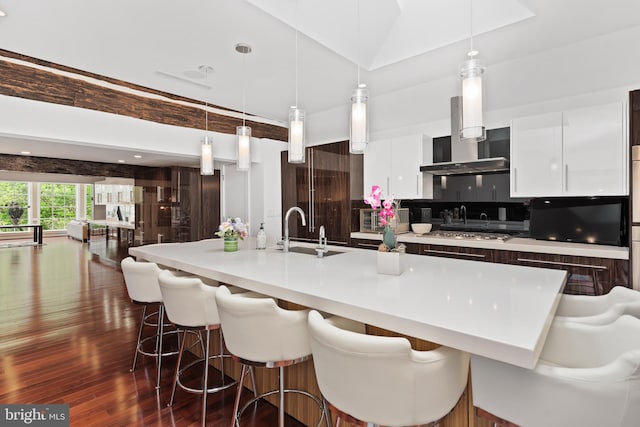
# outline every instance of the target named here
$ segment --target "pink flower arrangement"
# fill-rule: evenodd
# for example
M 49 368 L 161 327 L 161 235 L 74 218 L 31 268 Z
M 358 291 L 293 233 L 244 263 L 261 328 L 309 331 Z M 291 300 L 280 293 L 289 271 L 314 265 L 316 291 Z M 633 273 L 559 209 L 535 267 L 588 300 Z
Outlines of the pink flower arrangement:
M 365 198 L 364 203 L 370 205 L 372 209 L 378 209 L 382 207 L 378 213 L 378 216 L 380 220 L 380 224 L 383 226 L 390 226 L 390 221 L 395 217 L 395 213 L 394 208 L 395 203 L 393 199 L 386 199 L 381 202 L 382 192 L 379 186 L 374 185 L 369 196 Z

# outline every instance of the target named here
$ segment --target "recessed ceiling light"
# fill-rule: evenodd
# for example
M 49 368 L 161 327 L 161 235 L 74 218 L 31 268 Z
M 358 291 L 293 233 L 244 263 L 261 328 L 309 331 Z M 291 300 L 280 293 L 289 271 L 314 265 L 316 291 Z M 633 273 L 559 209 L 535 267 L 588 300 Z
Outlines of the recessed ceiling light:
M 238 53 L 247 54 L 251 52 L 252 50 L 251 46 L 249 44 L 243 43 L 239 43 L 235 45 L 235 49 Z
M 32 153 L 29 151 L 21 151 L 20 153 L 24 155 L 29 155 Z
M 121 159 L 117 160 L 118 163 L 125 163 L 125 160 Z
M 139 159 L 143 157 L 140 155 L 134 155 L 133 157 L 137 159 Z
M 3 10 L 0 9 L 0 17 L 6 17 L 7 15 L 7 13 Z

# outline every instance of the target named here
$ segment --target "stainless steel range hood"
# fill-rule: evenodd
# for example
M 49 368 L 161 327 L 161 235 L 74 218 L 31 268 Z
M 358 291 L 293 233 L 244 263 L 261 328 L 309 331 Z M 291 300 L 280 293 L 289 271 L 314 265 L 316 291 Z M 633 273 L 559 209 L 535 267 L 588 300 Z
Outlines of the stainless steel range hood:
M 449 175 L 476 174 L 509 171 L 509 160 L 504 157 L 496 157 L 492 158 L 478 159 L 477 140 L 460 142 L 460 130 L 462 122 L 461 97 L 451 97 L 451 162 L 436 163 L 429 165 L 424 165 L 420 167 L 420 171 L 436 175 Z
M 448 175 L 471 174 L 476 174 L 509 171 L 509 161 L 503 157 L 497 157 L 495 158 L 480 159 L 471 161 L 449 162 L 437 163 L 430 165 L 425 165 L 420 167 L 420 171 L 430 173 L 434 175 Z

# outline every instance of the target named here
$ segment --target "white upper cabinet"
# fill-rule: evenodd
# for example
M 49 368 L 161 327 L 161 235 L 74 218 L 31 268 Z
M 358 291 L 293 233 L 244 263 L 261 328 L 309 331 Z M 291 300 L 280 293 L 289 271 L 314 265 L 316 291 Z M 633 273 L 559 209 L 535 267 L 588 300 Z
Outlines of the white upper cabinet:
M 624 110 L 622 102 L 605 105 L 567 111 L 563 113 L 564 188 L 565 194 L 578 196 L 619 195 L 624 195 L 628 194 L 626 186 L 627 176 L 626 170 L 627 146 L 625 142 L 624 119 Z
M 384 197 L 392 197 L 396 199 L 416 199 L 432 197 L 432 180 L 430 174 L 424 174 L 419 170 L 421 165 L 432 163 L 431 139 L 419 134 L 389 139 L 372 141 L 367 145 L 364 156 L 364 187 L 363 192 L 365 196 L 369 194 L 373 185 L 380 185 Z
M 527 197 L 546 196 L 560 193 L 562 189 L 562 116 L 560 112 L 514 119 L 511 124 L 510 149 L 511 153 L 510 164 L 511 180 L 510 191 L 511 197 Z
M 616 195 L 628 195 L 627 187 L 626 170 L 627 149 L 623 103 L 614 103 L 599 106 L 570 110 L 560 113 L 552 113 L 515 119 L 511 122 L 511 182 L 510 191 L 511 197 L 595 196 Z

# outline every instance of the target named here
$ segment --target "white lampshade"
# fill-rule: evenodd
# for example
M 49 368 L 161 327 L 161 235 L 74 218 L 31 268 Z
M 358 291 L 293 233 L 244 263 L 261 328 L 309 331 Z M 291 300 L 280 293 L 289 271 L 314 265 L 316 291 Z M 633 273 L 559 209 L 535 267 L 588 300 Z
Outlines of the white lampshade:
M 350 153 L 355 154 L 363 154 L 368 140 L 368 126 L 367 111 L 368 91 L 365 84 L 360 84 L 351 98 L 352 103 L 351 108 L 350 133 Z
M 247 126 L 238 126 L 236 134 L 238 138 L 236 146 L 237 170 L 240 171 L 248 171 L 250 167 L 251 157 L 250 151 L 251 135 L 251 128 Z
M 483 122 L 483 99 L 482 76 L 484 69 L 476 58 L 470 53 L 470 58 L 466 61 L 461 68 L 460 74 L 462 78 L 462 127 L 460 133 L 461 140 L 469 140 L 473 142 L 481 141 L 486 139 L 486 131 Z
M 214 175 L 214 161 L 212 149 L 212 142 L 210 137 L 205 136 L 201 146 L 201 175 Z
M 291 163 L 305 163 L 305 112 L 294 106 L 292 106 L 289 111 L 289 139 L 288 162 Z

